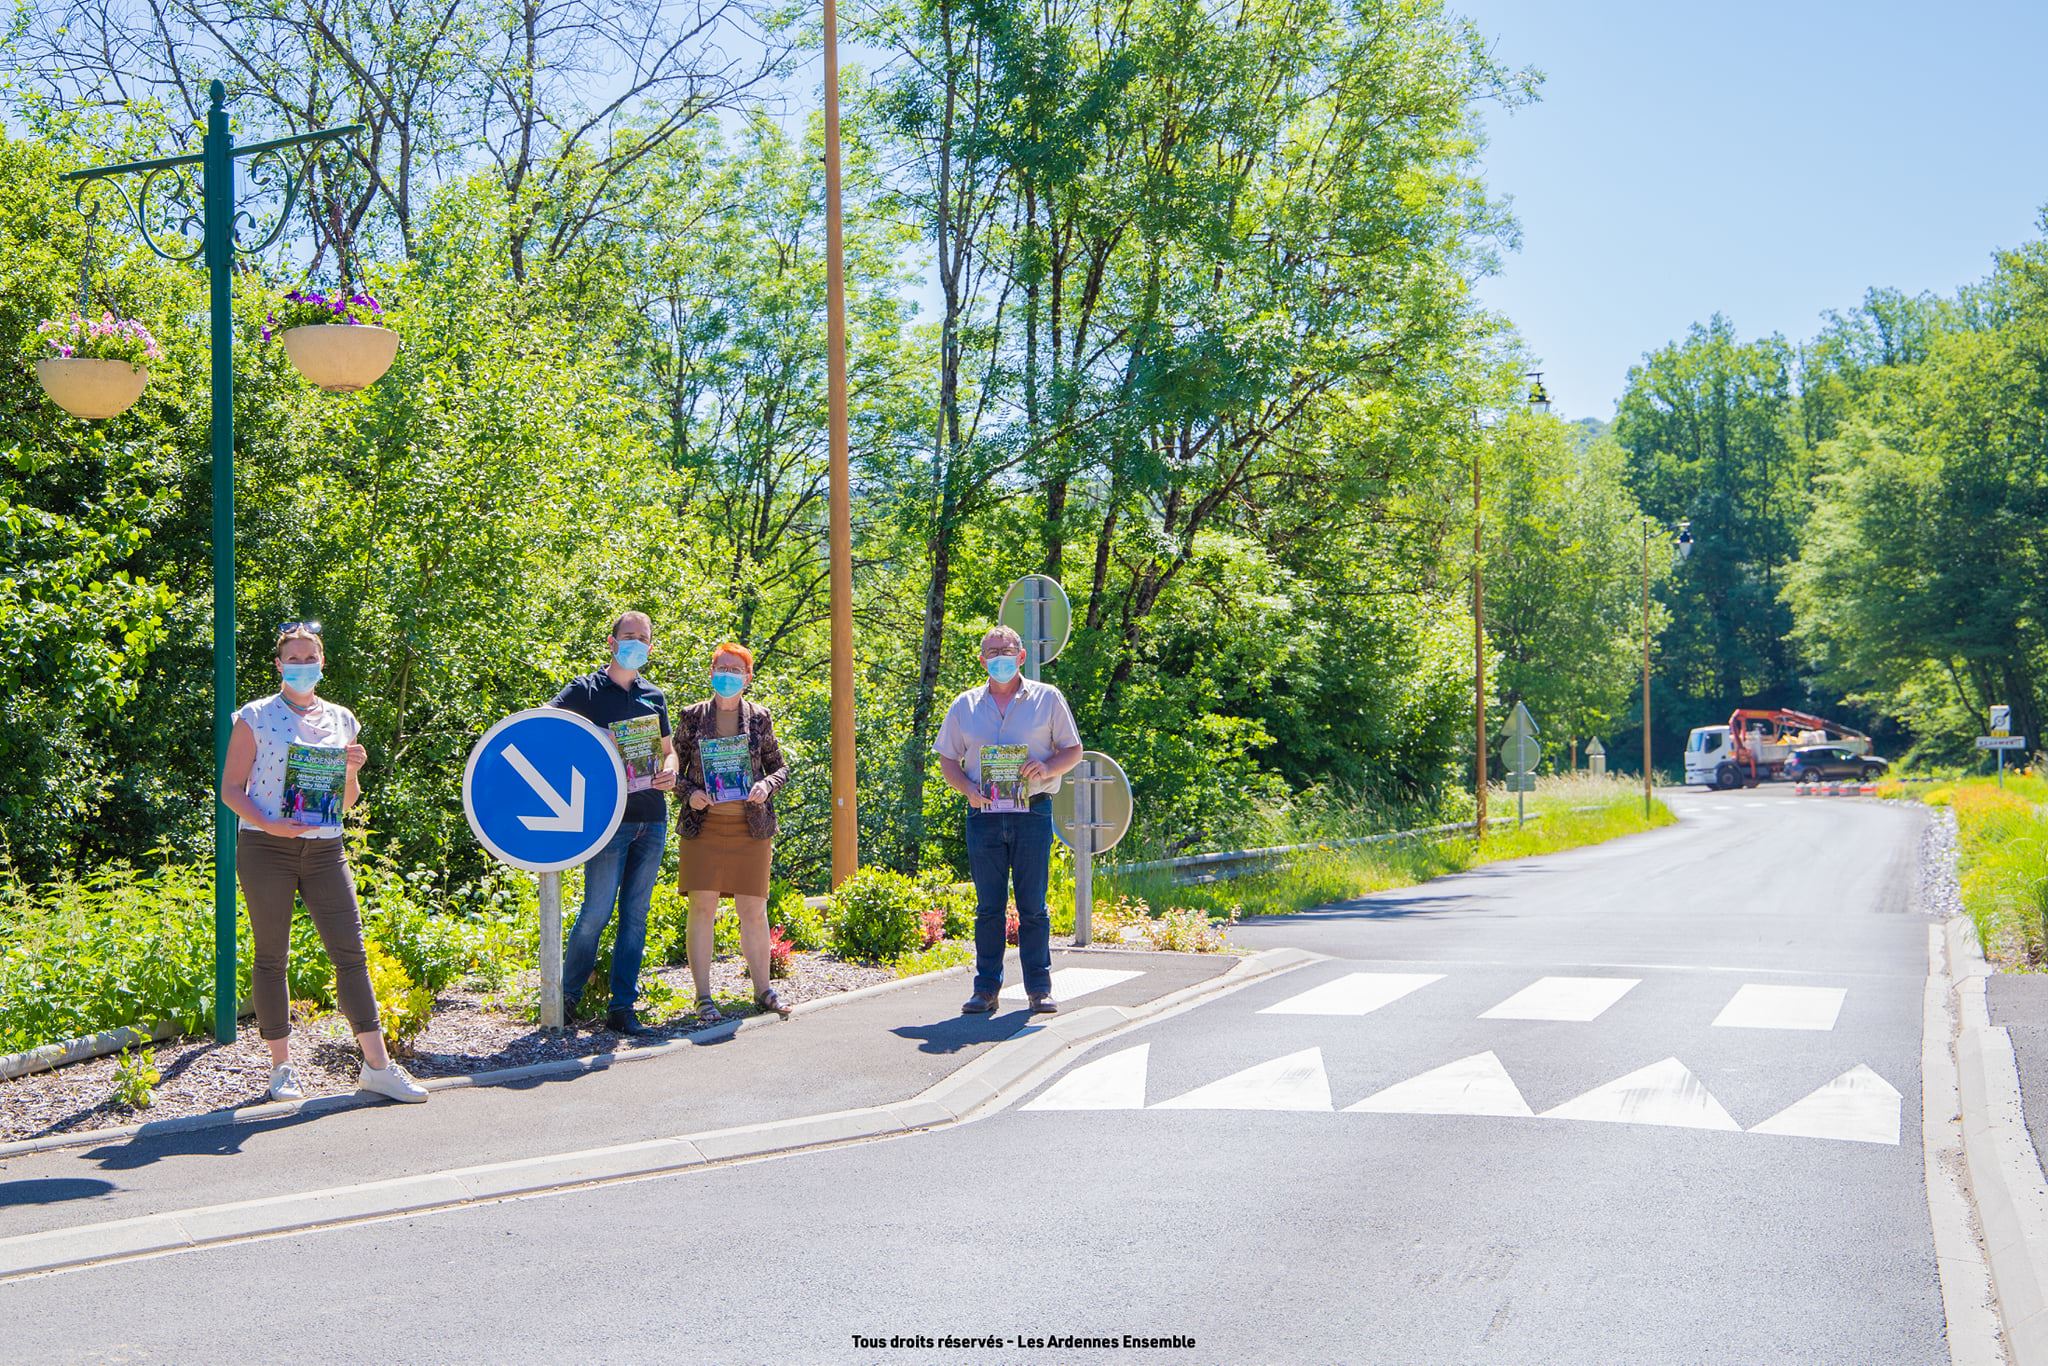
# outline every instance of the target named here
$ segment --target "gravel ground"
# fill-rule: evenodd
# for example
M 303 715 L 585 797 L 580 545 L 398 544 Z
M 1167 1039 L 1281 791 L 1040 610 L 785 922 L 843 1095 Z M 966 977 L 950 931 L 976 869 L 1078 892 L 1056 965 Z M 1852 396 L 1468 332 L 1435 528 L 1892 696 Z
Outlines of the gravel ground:
M 1955 813 L 1950 807 L 1935 807 L 1921 837 L 1917 878 L 1912 903 L 1921 912 L 1943 920 L 1963 913 L 1957 876 L 1957 829 Z
M 112 1099 L 118 1054 L 0 1083 L 0 1142 L 79 1132 L 258 1104 L 267 1101 L 269 1058 L 252 1019 L 244 1021 L 234 1044 L 188 1039 L 159 1043 L 151 1050 L 161 1077 L 147 1110 L 131 1110 Z M 656 1020 L 643 1008 L 642 1017 L 655 1031 L 636 1044 L 585 1020 L 565 1036 L 553 1038 L 504 1012 L 500 995 L 453 989 L 438 996 L 432 1022 L 403 1061 L 408 1070 L 422 1078 L 467 1074 L 557 1059 L 610 1053 L 680 1037 L 711 1025 L 687 1008 L 672 1019 Z M 293 1056 L 308 1097 L 353 1092 L 360 1056 L 344 1022 L 338 1015 L 296 1020 Z M 797 953 L 789 977 L 775 983 L 787 1005 L 895 980 L 889 969 L 843 961 L 822 953 Z M 711 987 L 726 1018 L 757 1013 L 743 961 L 734 956 L 714 964 Z M 695 998 L 686 966 L 646 974 L 666 981 L 686 1004 Z M 602 1003 L 600 989 L 588 997 Z

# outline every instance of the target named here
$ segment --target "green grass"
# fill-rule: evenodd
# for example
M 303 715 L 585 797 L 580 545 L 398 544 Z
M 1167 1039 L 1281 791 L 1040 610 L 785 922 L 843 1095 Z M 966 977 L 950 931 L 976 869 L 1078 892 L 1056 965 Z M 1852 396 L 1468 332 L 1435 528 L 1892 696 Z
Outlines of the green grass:
M 1881 794 L 1952 808 L 1957 821 L 1957 868 L 1963 907 L 1972 920 L 1987 958 L 2004 969 L 2038 970 L 2048 965 L 2048 838 L 2048 779 L 2023 773 L 2007 775 L 2002 790 L 1994 778 L 1971 778 L 1922 788 L 1886 783 Z
M 1539 780 L 1539 789 L 1525 800 L 1530 822 L 1516 829 L 1513 796 L 1496 788 L 1490 797 L 1488 836 L 1480 844 L 1463 834 L 1400 840 L 1346 849 L 1329 844 L 1270 871 L 1206 884 L 1176 886 L 1168 872 L 1119 875 L 1098 880 L 1098 900 L 1126 898 L 1157 910 L 1192 907 L 1215 917 L 1278 915 L 1412 885 L 1481 864 L 1570 849 L 1670 824 L 1675 819 L 1661 801 L 1645 817 L 1640 787 L 1623 779 L 1580 776 Z M 1278 838 L 1273 845 L 1311 842 Z

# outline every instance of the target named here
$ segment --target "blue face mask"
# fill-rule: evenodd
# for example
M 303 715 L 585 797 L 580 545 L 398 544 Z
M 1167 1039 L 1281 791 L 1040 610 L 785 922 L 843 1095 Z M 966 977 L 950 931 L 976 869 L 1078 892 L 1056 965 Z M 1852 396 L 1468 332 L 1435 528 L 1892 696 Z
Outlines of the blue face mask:
M 738 696 L 746 687 L 746 679 L 742 673 L 726 670 L 713 671 L 711 678 L 712 686 L 719 697 L 728 699 Z
M 614 652 L 614 660 L 619 667 L 636 672 L 644 667 L 649 658 L 649 646 L 647 642 L 629 639 L 616 641 Z
M 990 678 L 997 684 L 1006 684 L 1017 677 L 1019 670 L 1019 661 L 1014 655 L 999 655 L 985 660 L 985 667 Z
M 283 682 L 293 690 L 302 693 L 311 692 L 322 677 L 322 667 L 318 662 L 286 664 L 280 666 L 280 671 Z

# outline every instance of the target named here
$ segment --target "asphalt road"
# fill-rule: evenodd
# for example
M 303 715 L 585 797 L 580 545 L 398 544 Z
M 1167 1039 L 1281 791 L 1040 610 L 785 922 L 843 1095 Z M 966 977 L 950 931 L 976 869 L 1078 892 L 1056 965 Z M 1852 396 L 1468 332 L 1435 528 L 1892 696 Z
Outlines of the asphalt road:
M 1947 1358 L 1918 1137 L 1919 1051 L 1928 923 L 1907 905 L 1921 813 L 1903 805 L 1807 799 L 1766 791 L 1677 797 L 1680 827 L 1574 853 L 1490 869 L 1243 931 L 1250 946 L 1302 945 L 1330 958 L 1102 1042 L 1025 1103 L 966 1126 L 804 1156 L 233 1246 L 0 1286 L 0 1361 L 523 1361 L 1935 1363 Z M 1192 1338 L 1193 1347 L 1123 1348 L 1123 1335 Z M 1116 1340 L 1116 1348 L 1041 1346 L 1068 1335 Z M 947 1348 L 947 1337 L 999 1338 L 1000 1347 Z

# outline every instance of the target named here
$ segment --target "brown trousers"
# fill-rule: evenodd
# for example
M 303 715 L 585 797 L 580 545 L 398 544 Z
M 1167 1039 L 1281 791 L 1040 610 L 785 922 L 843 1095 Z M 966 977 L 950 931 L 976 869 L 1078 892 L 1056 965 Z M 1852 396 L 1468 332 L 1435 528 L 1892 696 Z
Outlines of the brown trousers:
M 237 838 L 237 870 L 255 941 L 251 988 L 261 1037 L 266 1040 L 286 1039 L 291 1031 L 287 970 L 295 896 L 302 900 L 334 966 L 340 1008 L 356 1035 L 379 1029 L 377 1005 L 367 970 L 367 959 L 353 880 L 340 838 L 287 838 L 241 829 Z

